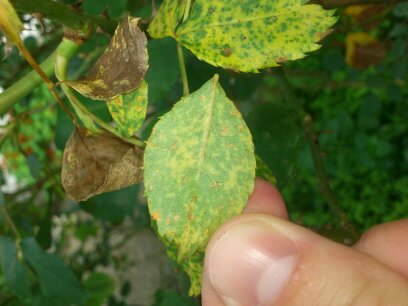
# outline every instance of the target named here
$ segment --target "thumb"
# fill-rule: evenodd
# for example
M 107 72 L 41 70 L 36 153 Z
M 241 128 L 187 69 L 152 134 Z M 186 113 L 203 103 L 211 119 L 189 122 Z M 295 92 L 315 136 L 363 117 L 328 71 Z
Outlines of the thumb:
M 205 269 L 203 280 L 203 306 L 266 306 L 275 305 L 279 306 L 294 305 L 309 306 L 394 305 L 408 305 L 408 281 L 404 278 L 373 258 L 358 251 L 328 240 L 304 228 L 282 219 L 263 214 L 244 214 L 223 225 L 212 238 L 206 250 Z

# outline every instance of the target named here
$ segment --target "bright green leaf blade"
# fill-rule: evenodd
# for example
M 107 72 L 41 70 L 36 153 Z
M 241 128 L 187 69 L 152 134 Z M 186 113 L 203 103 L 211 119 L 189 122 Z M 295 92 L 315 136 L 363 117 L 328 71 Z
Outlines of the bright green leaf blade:
M 156 220 L 159 235 L 176 244 L 179 250 L 178 256 L 179 262 L 192 255 L 198 250 L 203 250 L 211 235 L 221 223 L 242 211 L 253 188 L 255 172 L 255 160 L 251 135 L 241 115 L 227 97 L 218 82 L 217 75 L 199 90 L 185 97 L 157 123 L 146 147 L 144 162 L 144 178 L 149 207 L 152 219 Z
M 16 247 L 15 243 L 12 239 L 8 237 L 0 236 L 0 265 L 3 272 L 5 276 L 6 281 L 13 293 L 22 301 L 27 303 L 32 296 L 29 280 L 28 274 L 26 270 L 22 264 L 18 261 Z
M 25 238 L 21 243 L 21 245 L 25 261 L 31 266 L 38 276 L 43 295 L 47 298 L 51 298 L 59 301 L 59 305 L 63 306 L 68 305 L 84 305 L 86 294 L 83 288 L 72 273 L 57 256 L 49 254 L 43 250 L 41 248 L 33 238 Z
M 320 47 L 317 42 L 328 33 L 329 28 L 336 22 L 336 18 L 332 16 L 334 12 L 323 10 L 319 5 L 304 5 L 305 0 L 277 0 L 273 1 L 267 0 L 230 0 L 226 1 L 216 0 L 195 0 L 189 19 L 177 29 L 177 40 L 190 50 L 199 58 L 213 65 L 245 72 L 255 72 L 263 68 L 276 66 L 281 62 L 303 58 L 306 52 L 314 51 Z
M 175 37 L 175 32 L 177 24 L 179 23 L 183 16 L 185 5 L 185 0 L 164 0 L 159 9 L 155 17 L 148 27 L 148 33 L 154 38 L 161 38 L 169 36 Z
M 86 302 L 86 306 L 98 306 L 103 305 L 107 298 L 113 294 L 115 289 L 115 283 L 111 276 L 107 274 L 98 272 L 94 272 L 85 280 L 84 285 L 90 294 Z
M 141 86 L 135 90 L 127 94 L 123 94 L 117 97 L 112 100 L 107 101 L 107 105 L 110 112 L 112 116 L 116 123 L 119 130 L 122 135 L 130 137 L 140 128 L 146 116 L 147 107 L 148 101 L 148 84 L 143 80 Z

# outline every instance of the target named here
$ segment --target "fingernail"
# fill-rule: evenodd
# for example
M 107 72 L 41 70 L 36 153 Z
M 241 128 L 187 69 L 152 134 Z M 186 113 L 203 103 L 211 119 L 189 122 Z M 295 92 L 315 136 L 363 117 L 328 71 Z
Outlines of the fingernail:
M 278 299 L 296 266 L 297 258 L 297 248 L 292 241 L 266 224 L 257 224 L 241 223 L 229 228 L 226 233 L 215 242 L 210 251 L 207 264 L 209 277 L 213 286 L 227 305 L 234 305 L 257 306 L 269 305 Z

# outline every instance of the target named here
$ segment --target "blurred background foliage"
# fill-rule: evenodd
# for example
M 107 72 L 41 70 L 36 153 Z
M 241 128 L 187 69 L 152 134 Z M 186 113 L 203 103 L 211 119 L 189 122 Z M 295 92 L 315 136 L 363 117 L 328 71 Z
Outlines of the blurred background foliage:
M 265 70 L 258 74 L 241 74 L 216 68 L 200 61 L 186 51 L 188 74 L 191 90 L 196 90 L 215 73 L 220 73 L 220 82 L 242 113 L 252 133 L 257 153 L 270 167 L 286 200 L 292 220 L 319 231 L 332 238 L 347 243 L 339 221 L 330 209 L 330 199 L 324 191 L 314 163 L 311 148 L 318 148 L 319 157 L 324 163 L 326 176 L 340 208 L 360 233 L 375 224 L 408 217 L 408 3 L 403 1 L 397 4 L 350 5 L 338 9 L 339 20 L 332 34 L 324 40 L 322 48 L 302 60 L 286 63 L 280 68 Z M 0 252 L 0 305 L 68 305 L 63 296 L 70 289 L 81 305 L 153 305 L 157 306 L 184 305 L 199 305 L 199 299 L 187 298 L 188 278 L 167 258 L 163 246 L 152 233 L 142 185 L 135 186 L 95 197 L 83 203 L 76 203 L 66 197 L 60 179 L 62 151 L 73 127 L 69 118 L 56 104 L 44 84 L 16 104 L 1 120 L 0 152 L 1 182 L 0 207 L 9 214 L 0 214 L 0 236 L 16 237 L 7 220 L 8 216 L 12 219 L 22 239 L 24 257 L 32 258 L 31 266 L 52 270 L 51 275 L 43 275 L 36 269 L 24 272 L 28 286 L 26 293 L 15 289 L 8 276 L 6 255 L 13 250 L 3 248 L 11 241 L 5 237 Z M 146 140 L 159 117 L 170 109 L 182 94 L 175 42 L 170 39 L 149 40 L 149 70 L 146 77 L 150 88 L 148 117 L 139 136 Z M 63 0 L 78 11 L 117 20 L 129 14 L 143 18 L 142 28 L 151 20 L 152 4 L 160 5 L 160 1 L 120 0 Z M 56 48 L 62 37 L 62 25 L 45 20 L 41 24 L 34 16 L 20 15 L 29 29 L 24 32 L 25 44 L 38 61 L 42 61 Z M 98 30 L 89 36 L 71 62 L 68 75 L 73 80 L 86 72 L 108 44 L 110 36 Z M 15 49 L 9 50 L 3 43 L 0 52 L 0 86 L 4 90 L 28 72 L 29 68 Z M 92 111 L 107 122 L 111 119 L 104 103 L 82 100 Z M 47 289 L 47 277 L 58 277 L 71 273 L 81 282 L 74 282 L 68 276 Z M 313 139 L 306 135 L 305 115 L 313 119 Z M 45 256 L 44 249 L 57 256 L 46 262 L 36 262 L 36 255 Z M 54 299 L 43 297 L 46 291 L 53 293 Z M 16 249 L 14 257 L 21 256 Z

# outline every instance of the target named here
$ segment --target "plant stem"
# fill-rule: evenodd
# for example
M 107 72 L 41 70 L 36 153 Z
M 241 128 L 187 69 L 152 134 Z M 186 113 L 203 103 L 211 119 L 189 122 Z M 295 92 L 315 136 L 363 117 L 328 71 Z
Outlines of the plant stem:
M 313 128 L 313 121 L 311 116 L 307 114 L 304 119 L 304 124 L 305 134 L 310 144 L 314 164 L 320 188 L 325 197 L 330 208 L 336 216 L 340 222 L 340 226 L 345 229 L 349 231 L 353 236 L 353 240 L 355 241 L 359 238 L 359 233 L 348 219 L 345 213 L 340 209 L 340 205 L 331 188 L 330 187 L 329 180 L 326 172 L 323 158 L 318 143 L 318 138 Z
M 16 245 L 20 245 L 19 244 L 21 240 L 21 236 L 15 225 L 10 216 L 5 205 L 5 204 L 1 205 L 0 206 L 0 210 L 4 216 L 6 222 L 9 226 L 11 229 L 13 233 L 16 238 Z
M 112 126 L 102 120 L 87 109 L 80 101 L 76 96 L 72 89 L 63 83 L 61 83 L 61 88 L 77 112 L 81 114 L 80 117 L 90 120 L 98 125 L 103 129 L 120 138 L 125 141 L 141 148 L 145 148 L 145 143 L 138 139 L 131 137 L 124 137 Z M 70 48 L 78 48 L 79 46 L 74 42 L 68 39 L 63 39 L 63 41 L 58 48 L 55 63 L 55 71 L 57 79 L 62 82 L 67 79 L 66 76 L 67 67 L 70 57 L 65 55 L 65 53 L 60 51 L 67 47 Z
M 183 86 L 183 96 L 185 96 L 189 94 L 189 87 L 187 74 L 184 57 L 182 45 L 179 43 L 177 43 L 177 51 L 179 63 Z M 183 17 L 182 22 L 185 22 L 188 18 L 191 7 L 191 0 L 187 0 L 186 3 Z
M 182 22 L 184 23 L 187 19 L 188 18 L 191 6 L 191 0 L 187 0 L 186 3 L 186 4 L 185 8 Z
M 80 13 L 70 6 L 57 1 L 47 0 L 10 0 L 12 4 L 17 11 L 30 14 L 35 13 L 40 13 L 46 18 L 62 24 L 68 27 L 79 30 L 86 30 L 92 27 L 95 28 L 100 27 L 105 31 L 109 33 L 113 33 L 116 27 L 117 22 L 105 18 L 101 16 L 95 16 L 84 13 Z
M 311 115 L 305 112 L 305 111 L 298 100 L 296 95 L 283 69 L 283 67 L 278 76 L 280 82 L 281 88 L 283 88 L 286 100 L 290 103 L 294 103 L 297 114 L 302 120 L 302 124 L 304 129 L 306 138 L 309 140 L 311 148 L 311 152 L 318 181 L 322 192 L 330 208 L 335 215 L 341 227 L 349 231 L 352 236 L 352 240 L 356 241 L 359 237 L 359 233 L 348 219 L 347 215 L 341 210 L 340 205 L 335 196 L 330 186 L 329 179 L 326 173 L 324 162 L 318 143 L 317 136 L 313 129 L 313 121 Z
M 178 57 L 181 75 L 182 79 L 183 87 L 183 95 L 185 96 L 189 94 L 189 87 L 187 73 L 185 63 L 182 46 L 181 45 L 180 43 L 177 43 L 177 47 Z
M 14 104 L 18 102 L 27 95 L 35 89 L 38 85 L 42 83 L 42 79 L 34 69 L 8 88 L 2 93 L 0 95 L 0 116 L 3 116 Z M 46 76 L 49 77 L 54 74 L 54 65 L 56 54 L 55 50 L 40 66 Z M 73 49 L 66 48 L 62 50 L 65 56 L 72 56 Z

